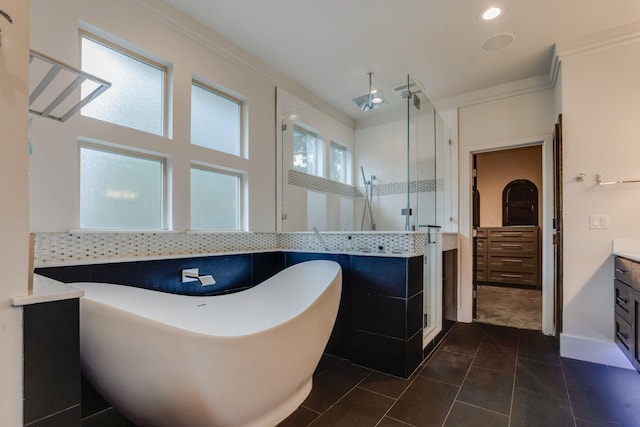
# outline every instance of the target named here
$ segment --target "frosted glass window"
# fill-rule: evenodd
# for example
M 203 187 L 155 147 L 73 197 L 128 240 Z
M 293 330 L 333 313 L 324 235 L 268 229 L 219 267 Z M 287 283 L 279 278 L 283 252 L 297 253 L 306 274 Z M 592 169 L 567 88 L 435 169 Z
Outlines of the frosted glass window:
M 191 229 L 198 230 L 240 230 L 241 226 L 240 213 L 240 201 L 241 175 L 201 168 L 191 167 Z
M 294 146 L 293 163 L 294 169 L 312 175 L 316 175 L 317 171 L 316 165 L 317 161 L 316 151 L 317 149 L 317 136 L 298 127 L 294 127 Z
M 346 163 L 347 161 L 346 148 L 338 144 L 332 142 L 330 145 L 330 179 L 336 181 L 343 183 L 346 183 Z
M 82 70 L 111 82 L 111 87 L 81 110 L 81 115 L 159 135 L 164 135 L 164 93 L 166 69 L 123 52 L 82 35 Z M 82 84 L 82 97 L 86 96 L 94 88 L 89 84 Z
M 241 103 L 236 100 L 194 83 L 192 87 L 191 110 L 191 143 L 197 145 L 240 156 L 241 124 Z
M 80 227 L 102 229 L 163 229 L 164 177 L 164 159 L 145 158 L 129 154 L 105 151 L 88 147 L 80 147 Z

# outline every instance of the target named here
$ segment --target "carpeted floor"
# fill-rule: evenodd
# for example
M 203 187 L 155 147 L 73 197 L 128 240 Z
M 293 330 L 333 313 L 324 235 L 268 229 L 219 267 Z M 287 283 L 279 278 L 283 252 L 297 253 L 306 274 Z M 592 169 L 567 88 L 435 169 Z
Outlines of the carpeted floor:
M 477 288 L 477 316 L 475 321 L 483 323 L 506 326 L 524 329 L 541 330 L 542 308 L 542 291 L 533 289 L 525 289 L 478 285 Z

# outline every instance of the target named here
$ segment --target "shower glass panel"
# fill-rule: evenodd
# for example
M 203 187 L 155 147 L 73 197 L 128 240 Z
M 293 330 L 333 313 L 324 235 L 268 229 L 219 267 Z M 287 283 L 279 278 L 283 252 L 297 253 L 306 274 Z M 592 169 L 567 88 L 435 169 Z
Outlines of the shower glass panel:
M 450 169 L 449 131 L 425 93 L 421 84 L 405 74 L 387 86 L 379 87 L 384 93 L 389 105 L 363 112 L 352 101 L 359 91 L 311 105 L 282 90 L 278 90 L 278 109 L 282 119 L 282 129 L 279 160 L 279 216 L 278 231 L 285 232 L 311 231 L 315 226 L 321 231 L 334 231 L 422 232 L 426 234 L 424 280 L 425 337 L 437 334 L 441 327 L 441 252 L 439 226 L 443 225 L 443 218 L 451 218 L 451 193 L 443 190 L 451 187 L 447 174 Z M 311 173 L 295 169 L 295 142 L 294 133 L 296 129 L 315 135 L 315 171 Z M 332 179 L 331 148 L 336 146 L 344 148 L 344 175 L 340 180 Z
M 309 105 L 289 95 L 289 99 L 278 98 L 279 108 L 282 112 L 282 131 L 279 164 L 280 173 L 279 203 L 281 221 L 278 225 L 278 232 L 311 231 L 314 224 L 309 221 L 310 214 L 316 221 L 320 216 L 325 227 L 322 231 L 427 231 L 426 225 L 437 225 L 436 208 L 442 210 L 441 196 L 442 182 L 437 186 L 436 173 L 445 169 L 438 163 L 444 160 L 436 155 L 435 134 L 445 128 L 431 103 L 423 92 L 419 83 L 406 76 L 384 91 L 390 105 L 371 111 L 362 112 L 351 102 L 351 93 L 340 99 Z M 296 139 L 296 132 L 314 136 L 313 153 L 308 152 L 309 144 L 302 157 Z M 343 149 L 340 179 L 336 179 L 332 161 L 332 146 Z M 315 212 L 311 213 L 306 194 L 311 191 L 326 194 L 326 205 L 313 204 Z M 314 169 L 300 167 L 301 157 L 313 159 Z M 344 101 L 352 104 L 352 115 L 344 115 Z M 340 106 L 343 111 L 338 111 L 335 106 Z
M 438 151 L 438 144 L 441 139 L 442 122 L 437 115 L 433 105 L 426 96 L 417 82 L 408 77 L 407 85 L 409 89 L 407 99 L 407 143 L 408 147 L 407 202 L 410 215 L 406 216 L 406 229 L 426 232 L 424 255 L 425 259 L 423 285 L 424 331 L 425 345 L 441 330 L 441 255 L 438 243 L 440 238 L 439 193 L 441 181 L 439 172 L 442 168 L 439 162 Z

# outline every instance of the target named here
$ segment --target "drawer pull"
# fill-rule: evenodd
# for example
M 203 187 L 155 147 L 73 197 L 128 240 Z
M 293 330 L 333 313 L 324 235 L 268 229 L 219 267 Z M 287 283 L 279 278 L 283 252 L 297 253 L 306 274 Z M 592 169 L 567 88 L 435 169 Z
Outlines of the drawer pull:
M 615 272 L 622 274 L 626 274 L 627 272 L 628 271 L 619 268 L 615 268 Z
M 514 247 L 521 248 L 522 246 L 522 244 L 514 244 L 502 243 L 501 246 L 504 247 Z
M 617 331 L 616 334 L 620 340 L 625 341 L 629 338 L 629 335 L 621 332 L 619 331 Z
M 630 301 L 627 299 L 625 299 L 620 297 L 616 297 L 616 299 L 617 303 L 625 305 Z
M 502 272 L 501 277 L 512 278 L 522 278 L 522 275 L 514 274 L 509 274 L 503 273 Z
M 500 260 L 504 263 L 522 263 L 522 260 L 518 259 L 504 259 L 504 258 Z
M 517 237 L 522 236 L 522 233 L 520 232 L 513 232 L 511 233 L 502 233 L 502 237 Z

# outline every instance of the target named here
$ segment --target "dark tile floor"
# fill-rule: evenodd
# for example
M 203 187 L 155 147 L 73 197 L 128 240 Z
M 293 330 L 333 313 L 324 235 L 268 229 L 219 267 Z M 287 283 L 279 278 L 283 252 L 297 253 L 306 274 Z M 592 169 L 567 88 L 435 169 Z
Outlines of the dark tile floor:
M 581 427 L 604 426 L 640 426 L 640 375 L 633 371 L 559 357 L 555 340 L 538 332 L 490 325 L 457 323 L 438 348 L 408 380 L 401 379 L 353 365 L 347 361 L 326 355 L 315 372 L 313 390 L 299 409 L 281 423 L 280 427 L 301 426 L 378 426 L 383 427 L 400 426 L 489 426 L 570 426 Z

